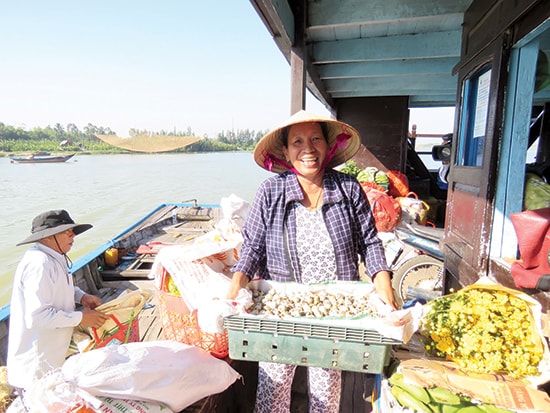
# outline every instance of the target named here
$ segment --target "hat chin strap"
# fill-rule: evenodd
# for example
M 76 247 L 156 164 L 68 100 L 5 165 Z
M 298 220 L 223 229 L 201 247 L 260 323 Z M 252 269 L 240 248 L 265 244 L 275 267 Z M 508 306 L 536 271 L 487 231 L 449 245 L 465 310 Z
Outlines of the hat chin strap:
M 281 166 L 298 175 L 302 175 L 299 171 L 295 169 L 292 165 L 282 160 L 271 154 L 266 152 L 264 158 L 264 162 L 263 162 L 265 169 L 269 170 L 272 173 L 274 164 L 280 165 Z
M 71 268 L 73 264 L 69 257 L 67 255 L 63 250 L 60 245 L 57 239 L 56 235 L 53 235 L 53 238 L 61 255 L 64 257 L 68 268 Z
M 321 171 L 325 168 L 334 157 L 338 150 L 346 148 L 351 137 L 352 136 L 344 131 L 338 135 L 335 142 L 330 149 L 321 166 Z

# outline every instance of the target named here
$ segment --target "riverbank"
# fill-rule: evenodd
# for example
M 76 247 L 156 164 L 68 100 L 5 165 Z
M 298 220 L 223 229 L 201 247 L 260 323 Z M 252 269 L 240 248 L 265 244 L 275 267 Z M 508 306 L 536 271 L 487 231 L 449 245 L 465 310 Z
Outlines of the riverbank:
M 82 156 L 83 155 L 151 155 L 151 153 L 136 152 L 132 152 L 124 149 L 115 148 L 112 150 L 99 150 L 87 151 L 75 150 L 73 151 L 69 150 L 47 151 L 43 151 L 52 156 L 63 156 L 72 153 Z M 38 152 L 32 151 L 28 151 L 6 152 L 0 151 L 0 158 L 5 158 L 18 157 L 29 156 Z M 164 154 L 173 154 L 178 153 L 173 151 L 171 152 L 164 152 Z M 193 153 L 192 151 L 187 153 Z
M 44 152 L 54 156 L 61 156 L 73 153 L 77 155 L 160 155 L 189 154 L 204 154 L 222 152 L 220 153 L 233 152 L 251 152 L 251 150 L 244 150 L 237 147 L 229 149 L 221 150 L 183 151 L 181 148 L 177 150 L 161 152 L 145 152 L 131 151 L 115 147 L 109 149 L 86 150 L 76 149 L 72 150 L 70 149 L 43 151 L 37 151 L 31 150 L 8 152 L 4 151 L 0 151 L 0 158 L 5 158 L 29 156 L 40 152 Z

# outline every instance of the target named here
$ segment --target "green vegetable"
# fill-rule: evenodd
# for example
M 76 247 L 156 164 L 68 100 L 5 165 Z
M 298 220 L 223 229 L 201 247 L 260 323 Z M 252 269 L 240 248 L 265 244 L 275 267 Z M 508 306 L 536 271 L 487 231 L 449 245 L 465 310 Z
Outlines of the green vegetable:
M 356 177 L 359 182 L 373 182 L 371 181 L 370 180 L 370 176 L 366 171 L 362 170 Z
M 525 209 L 530 210 L 545 208 L 550 207 L 550 185 L 548 184 L 541 178 L 535 174 L 527 173 L 525 181 L 525 195 L 524 199 Z
M 429 406 L 407 391 L 403 388 L 398 386 L 391 386 L 390 391 L 395 398 L 401 406 L 411 409 L 416 412 L 427 413 L 433 413 L 433 410 Z
M 375 182 L 380 185 L 389 185 L 389 179 L 385 171 L 378 170 L 375 175 Z
M 462 400 L 459 395 L 457 395 L 449 391 L 448 389 L 440 387 L 434 387 L 429 389 L 428 390 L 429 396 L 431 400 L 439 404 L 458 405 L 462 404 Z
M 388 380 L 392 387 L 399 387 L 421 402 L 425 404 L 429 404 L 431 400 L 427 390 L 421 386 L 410 383 L 406 383 L 402 374 L 398 373 L 394 373 Z
M 356 165 L 355 161 L 351 160 L 347 160 L 340 169 L 341 172 L 348 174 L 354 177 L 358 177 L 357 176 L 361 171 L 361 169 Z
M 375 167 L 367 167 L 363 170 L 366 176 L 366 182 L 375 182 L 375 177 L 378 171 L 379 170 Z

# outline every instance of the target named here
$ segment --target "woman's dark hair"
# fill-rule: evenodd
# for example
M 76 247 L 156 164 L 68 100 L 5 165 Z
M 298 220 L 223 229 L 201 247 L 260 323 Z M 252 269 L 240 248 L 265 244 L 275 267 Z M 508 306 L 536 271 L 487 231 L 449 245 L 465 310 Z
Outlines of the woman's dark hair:
M 282 142 L 284 147 L 288 147 L 288 137 L 289 131 L 292 125 L 291 125 L 284 127 L 281 131 L 281 136 Z M 328 143 L 328 126 L 326 122 L 316 122 L 320 125 L 322 132 L 323 136 Z

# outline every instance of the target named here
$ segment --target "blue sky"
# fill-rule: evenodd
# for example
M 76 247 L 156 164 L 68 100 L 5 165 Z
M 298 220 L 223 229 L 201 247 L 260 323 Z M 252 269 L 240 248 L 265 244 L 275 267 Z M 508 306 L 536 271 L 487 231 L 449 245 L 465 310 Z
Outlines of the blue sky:
M 2 54 L 0 69 L 0 122 L 27 129 L 49 125 L 73 123 L 82 128 L 89 123 L 112 128 L 120 136 L 127 136 L 130 128 L 151 130 L 186 131 L 189 126 L 197 135 L 214 137 L 221 131 L 236 129 L 264 130 L 273 128 L 288 117 L 290 105 L 290 68 L 249 1 L 177 0 L 152 1 L 134 0 L 55 1 L 32 0 L 14 1 L 0 0 L 0 50 Z M 421 133 L 447 133 L 448 127 L 434 126 L 434 119 L 453 120 L 446 109 L 442 115 L 429 116 L 429 124 L 421 115 L 413 115 L 410 122 L 419 124 Z M 306 108 L 314 112 L 325 113 L 322 105 L 309 95 Z

